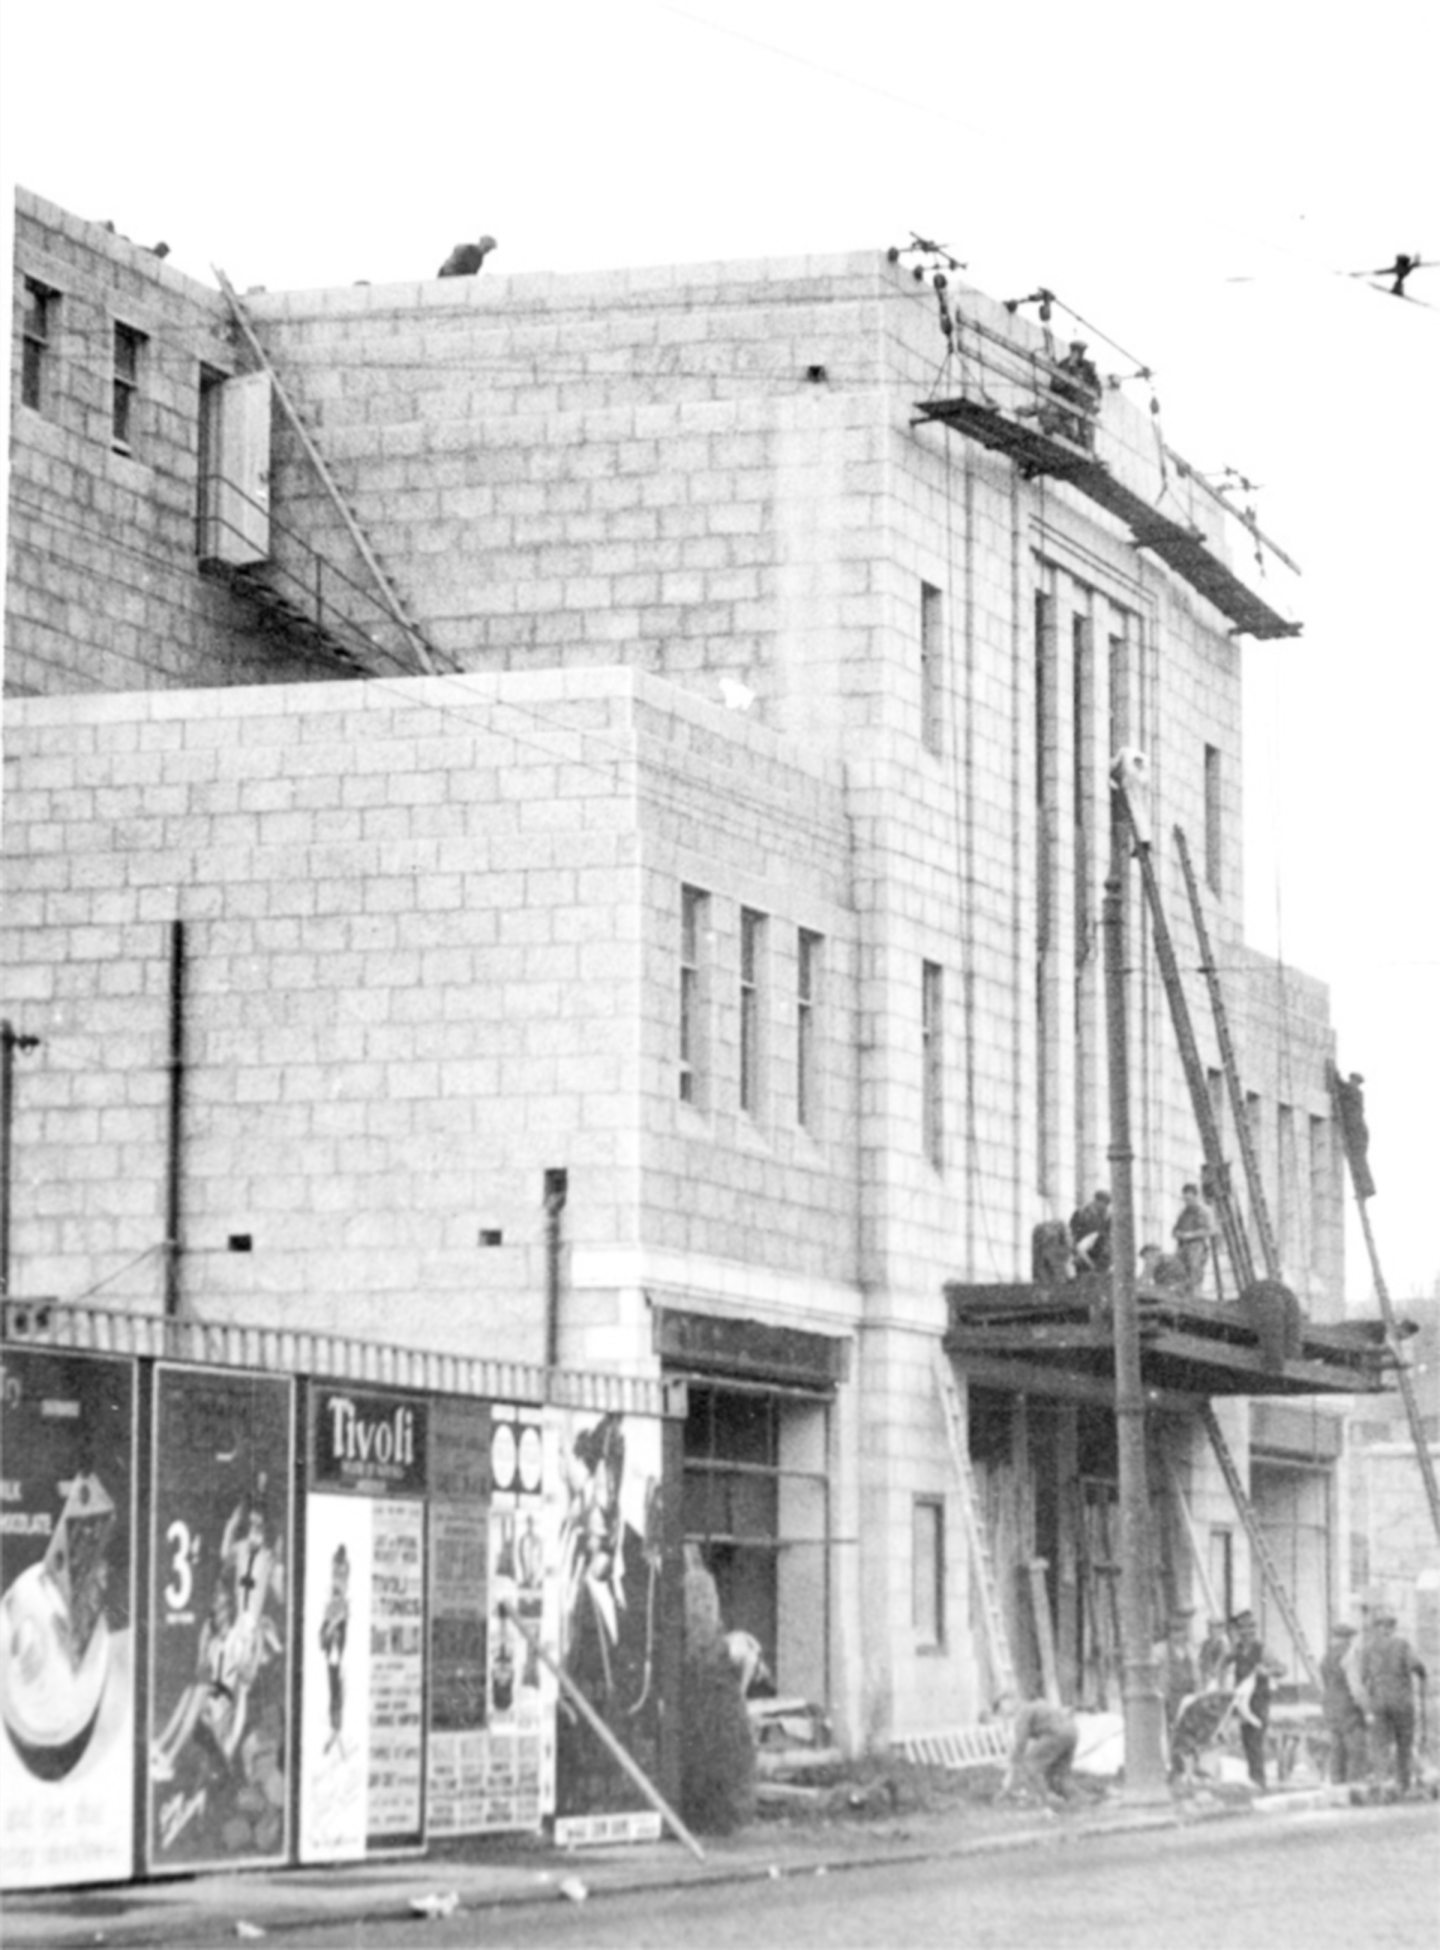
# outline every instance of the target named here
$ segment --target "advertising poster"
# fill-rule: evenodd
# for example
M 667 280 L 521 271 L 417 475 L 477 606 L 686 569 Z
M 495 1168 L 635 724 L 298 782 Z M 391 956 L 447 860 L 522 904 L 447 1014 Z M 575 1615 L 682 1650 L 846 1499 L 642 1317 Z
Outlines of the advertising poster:
M 442 1397 L 430 1404 L 431 1455 L 429 1653 L 429 1713 L 427 1751 L 427 1827 L 430 1838 L 479 1832 L 484 1825 L 484 1779 L 487 1663 L 486 1648 L 490 1415 L 488 1404 Z
M 647 1418 L 571 1413 L 562 1424 L 560 1465 L 563 1493 L 558 1551 L 560 1654 L 563 1670 L 650 1778 L 658 1779 L 660 1718 L 658 1693 L 661 1551 L 660 1502 L 661 1462 L 659 1422 Z M 642 1809 L 645 1801 L 597 1735 L 579 1716 L 560 1715 L 557 1730 L 556 1838 L 586 1839 L 586 1819 Z
M 306 1569 L 302 1664 L 302 1766 L 300 1852 L 304 1860 L 327 1860 L 420 1847 L 424 1841 L 426 1612 L 425 1493 L 428 1481 L 428 1404 L 420 1399 L 315 1384 L 309 1394 L 309 1446 L 313 1492 L 307 1500 Z
M 553 1806 L 553 1745 L 555 1685 L 535 1646 L 549 1644 L 545 1599 L 553 1551 L 547 1544 L 545 1441 L 540 1411 L 497 1407 L 492 1412 L 491 1459 L 492 1492 L 488 1529 L 486 1705 L 488 1733 L 485 1756 L 484 1826 L 495 1829 L 536 1827 Z
M 293 1384 L 286 1378 L 161 1364 L 154 1376 L 149 1724 L 146 1754 L 146 1857 L 150 1871 L 280 1861 L 287 1851 L 293 1745 L 289 1720 L 293 1443 Z
M 372 1504 L 373 1524 L 370 1626 L 370 1749 L 367 1794 L 367 1844 L 373 1849 L 390 1849 L 420 1844 L 424 1833 L 424 1648 L 425 1614 L 424 1505 L 416 1500 L 383 1500 Z
M 302 1769 L 300 1803 L 299 1855 L 306 1862 L 363 1857 L 366 1848 L 370 1746 L 370 1608 L 372 1577 L 372 1505 L 361 1497 L 317 1493 L 306 1498 L 306 1563 L 301 1664 Z
M 127 1361 L 8 1345 L 0 1353 L 0 1718 L 0 1879 L 8 1890 L 128 1879 L 133 1874 L 135 1834 L 134 1509 L 138 1403 L 135 1365 Z

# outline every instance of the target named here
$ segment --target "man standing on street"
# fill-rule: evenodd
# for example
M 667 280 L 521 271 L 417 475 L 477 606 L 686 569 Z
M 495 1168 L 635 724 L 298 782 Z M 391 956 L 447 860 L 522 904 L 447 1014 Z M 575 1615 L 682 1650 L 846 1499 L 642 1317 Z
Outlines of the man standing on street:
M 1270 1705 L 1270 1681 L 1285 1669 L 1262 1645 L 1252 1611 L 1244 1610 L 1231 1619 L 1234 1647 L 1231 1660 L 1235 1689 L 1234 1705 L 1239 1724 L 1242 1747 L 1252 1785 L 1263 1791 L 1266 1787 L 1265 1745 Z
M 1405 1639 L 1397 1634 L 1395 1614 L 1381 1609 L 1373 1618 L 1374 1631 L 1361 1659 L 1361 1682 L 1372 1713 L 1377 1762 L 1393 1740 L 1398 1784 L 1402 1795 L 1410 1790 L 1415 1727 L 1414 1679 L 1426 1682 L 1426 1669 Z
M 1357 1628 L 1340 1621 L 1332 1629 L 1330 1643 L 1320 1665 L 1325 1721 L 1330 1740 L 1330 1779 L 1340 1785 L 1364 1778 L 1367 1767 L 1366 1716 L 1350 1685 L 1351 1655 Z

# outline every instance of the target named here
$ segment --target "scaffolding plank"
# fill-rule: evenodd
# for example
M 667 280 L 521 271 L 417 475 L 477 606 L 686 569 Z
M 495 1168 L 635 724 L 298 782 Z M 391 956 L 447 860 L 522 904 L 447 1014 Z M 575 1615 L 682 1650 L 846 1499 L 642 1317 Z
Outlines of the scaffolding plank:
M 916 421 L 942 424 L 1017 462 L 1029 475 L 1043 475 L 1065 481 L 1130 526 L 1136 546 L 1149 549 L 1231 620 L 1236 629 L 1262 640 L 1298 636 L 1301 626 L 1280 615 L 1213 553 L 1200 532 L 1159 515 L 1148 500 L 1122 483 L 1096 455 L 1039 424 L 1030 424 L 986 401 L 959 397 L 917 405 Z

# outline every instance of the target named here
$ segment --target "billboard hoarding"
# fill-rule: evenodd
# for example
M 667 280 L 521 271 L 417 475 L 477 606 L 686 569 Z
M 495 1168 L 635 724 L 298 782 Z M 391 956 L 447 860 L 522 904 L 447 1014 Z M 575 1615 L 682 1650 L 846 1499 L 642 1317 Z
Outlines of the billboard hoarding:
M 293 1541 L 293 1385 L 288 1379 L 239 1371 L 160 1365 L 154 1374 L 149 1729 L 146 1758 L 146 1855 L 151 1872 L 283 1860 L 289 1833 L 293 1763 L 289 1707 Z
M 135 1513 L 138 1392 L 134 1362 L 7 1344 L 0 1354 L 0 1713 L 4 1729 L 0 1771 L 0 1881 L 8 1889 L 128 1879 L 134 1867 L 135 1611 Z

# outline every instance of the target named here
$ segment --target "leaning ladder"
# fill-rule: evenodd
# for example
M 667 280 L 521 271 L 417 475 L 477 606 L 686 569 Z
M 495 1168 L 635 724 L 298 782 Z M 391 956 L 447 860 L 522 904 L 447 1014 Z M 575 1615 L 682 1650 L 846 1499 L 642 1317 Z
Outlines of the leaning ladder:
M 1318 1666 L 1304 1633 L 1299 1617 L 1286 1590 L 1211 1403 L 1207 1401 L 1201 1404 L 1200 1415 L 1265 1583 L 1288 1630 L 1310 1683 L 1318 1688 L 1321 1684 Z
M 999 1693 L 1019 1694 L 1018 1682 L 1003 1611 L 993 1557 L 979 1505 L 977 1487 L 970 1459 L 962 1406 L 948 1357 L 938 1345 L 934 1353 L 934 1373 L 944 1417 L 951 1459 L 954 1466 L 970 1548 L 973 1572 L 979 1586 L 993 1672 Z
M 1368 1201 L 1356 1180 L 1355 1162 L 1344 1139 L 1344 1122 L 1341 1112 L 1338 1073 L 1332 1063 L 1329 1073 L 1335 1129 L 1340 1133 L 1356 1205 L 1363 1232 L 1390 1353 L 1394 1361 L 1397 1380 L 1433 1526 L 1440 1538 L 1440 1491 L 1423 1418 L 1410 1370 L 1402 1349 L 1398 1323 L 1389 1289 L 1385 1280 L 1368 1211 Z
M 1184 829 L 1176 825 L 1173 831 L 1201 956 L 1201 965 L 1210 998 L 1214 1025 L 1248 1191 L 1252 1219 L 1259 1235 L 1267 1277 L 1278 1282 L 1282 1277 L 1281 1257 L 1270 1217 L 1248 1111 L 1243 1095 L 1225 1002 Z

